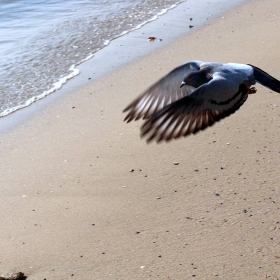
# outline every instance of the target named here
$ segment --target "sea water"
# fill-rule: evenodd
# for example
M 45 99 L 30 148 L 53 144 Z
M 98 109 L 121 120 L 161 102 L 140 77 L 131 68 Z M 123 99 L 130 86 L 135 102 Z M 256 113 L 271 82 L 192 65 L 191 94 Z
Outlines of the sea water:
M 25 107 L 36 101 L 57 90 L 69 79 L 80 73 L 76 66 L 82 62 L 89 59 L 99 50 L 105 47 L 114 39 L 155 19 L 182 2 L 183 0 L 66 0 L 0 0 L 0 112 L 0 118 L 20 108 Z

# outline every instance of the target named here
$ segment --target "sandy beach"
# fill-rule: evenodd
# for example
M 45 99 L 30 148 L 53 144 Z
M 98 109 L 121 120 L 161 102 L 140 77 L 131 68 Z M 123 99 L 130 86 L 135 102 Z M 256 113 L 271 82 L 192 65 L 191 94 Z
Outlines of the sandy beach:
M 276 0 L 252 0 L 188 35 L 154 53 L 109 74 L 69 94 L 1 134 L 1 147 L 0 208 L 1 214 L 0 241 L 0 274 L 9 271 L 22 271 L 30 280 L 99 279 L 132 280 L 145 279 L 247 279 L 280 279 L 280 95 L 257 84 L 258 94 L 249 96 L 248 100 L 237 113 L 197 135 L 160 145 L 153 143 L 148 145 L 139 136 L 140 121 L 127 124 L 123 122 L 122 109 L 139 94 L 159 78 L 178 65 L 192 59 L 211 61 L 249 63 L 258 66 L 274 76 L 280 78 L 280 35 L 280 2 Z

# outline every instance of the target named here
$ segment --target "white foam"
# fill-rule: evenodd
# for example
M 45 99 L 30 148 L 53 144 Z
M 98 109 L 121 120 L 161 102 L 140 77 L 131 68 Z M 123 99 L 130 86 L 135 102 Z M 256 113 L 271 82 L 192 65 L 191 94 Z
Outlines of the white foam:
M 172 5 L 168 8 L 166 8 L 157 13 L 156 15 L 151 18 L 147 20 L 142 23 L 139 24 L 135 27 L 126 31 L 125 31 L 118 35 L 113 38 L 114 39 L 115 39 L 126 34 L 135 30 L 140 29 L 140 28 L 148 23 L 157 19 L 161 16 L 177 6 L 181 3 L 185 1 L 184 0 L 177 2 L 178 3 Z
M 77 69 L 75 65 L 72 65 L 69 70 L 71 73 L 67 75 L 62 77 L 56 82 L 55 82 L 49 90 L 45 91 L 41 94 L 33 97 L 29 99 L 24 103 L 14 107 L 4 110 L 0 115 L 0 117 L 3 117 L 19 109 L 26 107 L 30 105 L 36 101 L 41 99 L 54 92 L 58 90 L 70 79 L 76 76 L 80 73 L 79 69 Z M 87 56 L 91 58 L 93 56 Z

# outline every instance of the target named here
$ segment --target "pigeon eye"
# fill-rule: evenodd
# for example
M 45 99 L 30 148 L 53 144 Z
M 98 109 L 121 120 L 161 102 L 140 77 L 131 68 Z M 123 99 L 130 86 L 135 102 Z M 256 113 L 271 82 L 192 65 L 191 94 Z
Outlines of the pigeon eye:
M 189 80 L 189 82 L 193 80 L 192 76 L 191 78 L 190 76 L 187 80 L 188 82 Z

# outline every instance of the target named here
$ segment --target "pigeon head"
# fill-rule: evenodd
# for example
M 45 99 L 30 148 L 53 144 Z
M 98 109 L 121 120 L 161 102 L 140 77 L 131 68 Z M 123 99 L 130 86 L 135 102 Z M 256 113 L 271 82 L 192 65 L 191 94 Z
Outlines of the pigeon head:
M 199 72 L 192 72 L 186 75 L 185 76 L 181 84 L 180 88 L 186 85 L 191 86 L 195 88 L 197 88 L 206 83 L 210 80 L 209 79 L 206 73 L 207 72 L 201 71 L 197 71 Z

